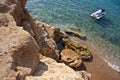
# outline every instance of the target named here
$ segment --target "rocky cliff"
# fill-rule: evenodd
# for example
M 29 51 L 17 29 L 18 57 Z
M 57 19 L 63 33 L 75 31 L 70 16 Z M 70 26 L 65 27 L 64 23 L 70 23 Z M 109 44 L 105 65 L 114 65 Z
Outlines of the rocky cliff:
M 30 16 L 28 12 L 25 8 L 25 3 L 26 5 L 27 0 L 0 0 L 0 79 L 3 80 L 40 80 L 38 79 L 45 80 L 70 80 L 89 80 L 90 78 L 90 74 L 83 72 L 80 71 L 76 72 L 74 70 L 67 66 L 62 63 L 58 63 L 55 61 L 59 61 L 59 50 L 57 45 L 56 42 L 59 38 L 55 37 L 58 36 L 60 34 L 60 30 L 57 28 L 51 27 L 51 26 L 41 22 L 37 21 L 36 21 Z M 47 57 L 43 57 L 43 56 L 45 56 Z
M 39 47 L 35 40 L 29 33 L 24 30 L 23 31 L 23 26 L 21 26 L 21 23 L 25 17 L 24 9 L 25 3 L 24 1 L 16 0 L 4 0 L 0 1 L 0 79 L 3 80 L 14 80 L 18 79 L 19 80 L 23 80 L 26 75 L 29 75 L 33 73 L 37 67 L 39 63 Z

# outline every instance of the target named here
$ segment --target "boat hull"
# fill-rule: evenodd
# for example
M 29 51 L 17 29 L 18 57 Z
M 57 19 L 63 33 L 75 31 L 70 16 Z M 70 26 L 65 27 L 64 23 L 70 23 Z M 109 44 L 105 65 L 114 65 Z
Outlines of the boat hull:
M 106 12 L 105 11 L 103 12 L 100 10 L 97 11 L 91 14 L 91 18 L 92 17 L 96 19 L 99 19 L 103 17 L 104 15 L 105 17 Z

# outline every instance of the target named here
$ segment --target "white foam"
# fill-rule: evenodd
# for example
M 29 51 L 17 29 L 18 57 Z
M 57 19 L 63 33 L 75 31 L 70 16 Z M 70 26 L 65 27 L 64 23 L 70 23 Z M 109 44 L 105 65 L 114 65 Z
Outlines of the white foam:
M 111 63 L 108 61 L 104 59 L 105 61 L 105 63 L 106 61 L 108 65 L 113 69 L 120 73 L 120 67 L 116 65 Z

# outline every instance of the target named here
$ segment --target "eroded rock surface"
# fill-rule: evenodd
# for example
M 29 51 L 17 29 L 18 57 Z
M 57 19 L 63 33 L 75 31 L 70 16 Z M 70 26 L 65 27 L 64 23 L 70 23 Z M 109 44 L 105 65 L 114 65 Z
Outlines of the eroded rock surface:
M 58 39 L 57 35 L 58 36 L 60 32 L 60 29 L 52 27 L 44 23 L 38 22 L 33 19 L 29 14 L 27 10 L 25 9 L 25 5 L 27 0 L 0 0 L 0 79 L 3 80 L 25 80 L 23 79 L 30 80 L 37 80 L 41 79 L 42 80 L 62 80 L 60 79 L 67 80 L 89 80 L 83 76 L 85 76 L 85 74 L 81 74 L 81 72 L 75 72 L 74 70 L 67 66 L 63 63 L 57 63 L 56 61 L 60 60 L 59 59 L 59 51 L 56 42 L 62 40 L 60 36 Z M 76 64 L 78 57 L 75 57 L 75 62 L 72 64 L 69 65 L 75 65 L 75 67 L 79 65 L 80 64 Z M 40 53 L 41 54 L 46 56 L 48 57 L 40 58 L 39 57 Z M 73 51 L 73 54 L 71 55 L 76 55 Z M 70 58 L 72 57 L 70 56 L 69 56 Z
M 71 67 L 76 67 L 74 68 L 80 67 L 80 66 L 82 62 L 82 61 L 77 53 L 70 49 L 64 49 L 63 51 L 62 49 L 61 56 L 61 61 L 65 63 L 67 65 Z
M 42 22 L 36 21 L 37 26 L 38 25 L 40 32 L 40 41 L 39 39 L 40 43 L 40 53 L 44 55 L 45 56 L 50 57 L 56 60 L 57 61 L 59 61 L 59 51 L 56 43 L 54 39 L 55 36 L 58 29 L 59 28 L 52 27 L 49 25 Z
M 16 25 L 21 19 L 17 16 L 15 16 L 20 14 L 18 14 L 17 14 L 13 16 L 13 14 L 11 15 L 12 12 L 16 12 L 16 8 L 17 10 L 19 6 L 20 13 L 21 15 L 22 13 L 24 8 L 22 6 L 22 2 L 18 0 L 2 0 L 4 1 L 0 1 L 0 34 L 0 79 L 3 80 L 24 80 L 25 76 L 33 73 L 37 67 L 39 63 L 39 49 L 38 45 L 35 40 L 28 32 L 24 31 L 22 27 Z M 23 5 L 25 5 L 24 3 Z
M 89 60 L 92 59 L 92 55 L 90 51 L 89 49 L 88 51 L 88 46 L 89 44 L 86 40 L 82 39 L 86 37 L 77 29 L 74 28 L 70 29 L 72 28 L 69 29 L 69 28 L 64 31 L 68 33 L 66 35 L 68 36 L 62 39 L 65 45 L 66 50 L 67 49 L 71 49 L 80 55 L 81 59 L 85 60 Z
M 29 35 L 30 34 L 17 27 L 16 28 L 12 28 L 0 27 L 0 79 L 3 80 L 8 79 L 6 80 L 13 79 L 11 80 L 16 80 L 16 78 L 18 78 L 22 80 L 27 75 L 29 75 L 33 73 L 38 65 L 39 61 L 39 55 L 38 57 L 39 49 L 39 48 L 37 44 L 33 38 Z
M 39 60 L 41 61 L 38 69 L 36 73 L 33 74 L 33 76 L 27 76 L 25 80 L 90 80 L 84 77 L 85 76 L 85 75 L 90 78 L 85 72 L 85 74 L 83 77 L 82 73 L 83 75 L 83 72 L 75 72 L 74 70 L 62 63 L 58 63 L 54 60 L 49 58 L 44 57 Z
M 72 28 L 67 28 L 63 31 L 66 33 L 70 35 L 72 35 L 84 40 L 86 40 L 87 39 L 85 35 L 82 33 L 81 33 L 80 29 L 75 28 L 73 27 L 74 28 L 70 27 Z

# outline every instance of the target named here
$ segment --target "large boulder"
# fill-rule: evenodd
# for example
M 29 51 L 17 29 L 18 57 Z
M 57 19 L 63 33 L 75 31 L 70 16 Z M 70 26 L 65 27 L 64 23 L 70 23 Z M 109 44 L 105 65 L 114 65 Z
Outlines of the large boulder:
M 63 51 L 59 54 L 61 55 L 61 61 L 65 63 L 67 65 L 71 67 L 76 67 L 74 68 L 80 67 L 80 66 L 82 62 L 78 54 L 72 50 L 70 49 L 66 49 L 62 50 Z
M 89 49 L 88 51 L 88 45 L 86 41 L 78 40 L 67 38 L 63 38 L 63 41 L 65 45 L 66 50 L 67 49 L 71 49 L 77 53 L 81 58 L 81 59 L 85 60 L 89 60 L 92 59 L 92 55 L 90 51 Z
M 50 58 L 46 57 L 43 57 L 39 60 L 42 62 L 40 62 L 38 70 L 32 75 L 30 76 L 28 76 L 24 79 L 27 80 L 89 80 L 90 79 L 90 75 L 89 77 L 88 73 L 82 71 L 81 73 L 81 71 L 75 72 L 74 70 L 62 63 L 58 63 L 54 60 Z
M 32 74 L 36 69 L 39 63 L 39 49 L 38 45 L 35 40 L 28 32 L 24 31 L 22 27 L 20 27 L 21 20 L 24 18 L 24 7 L 22 7 L 22 2 L 19 0 L 4 0 L 0 1 L 0 79 L 3 80 L 24 80 L 25 76 Z
M 37 67 L 39 63 L 39 48 L 37 44 L 33 38 L 29 35 L 30 34 L 17 27 L 13 27 L 11 24 L 12 27 L 9 28 L 9 26 L 7 27 L 0 27 L 0 79 L 3 80 L 14 80 L 18 79 L 23 80 L 26 75 L 29 75 L 33 73 Z

